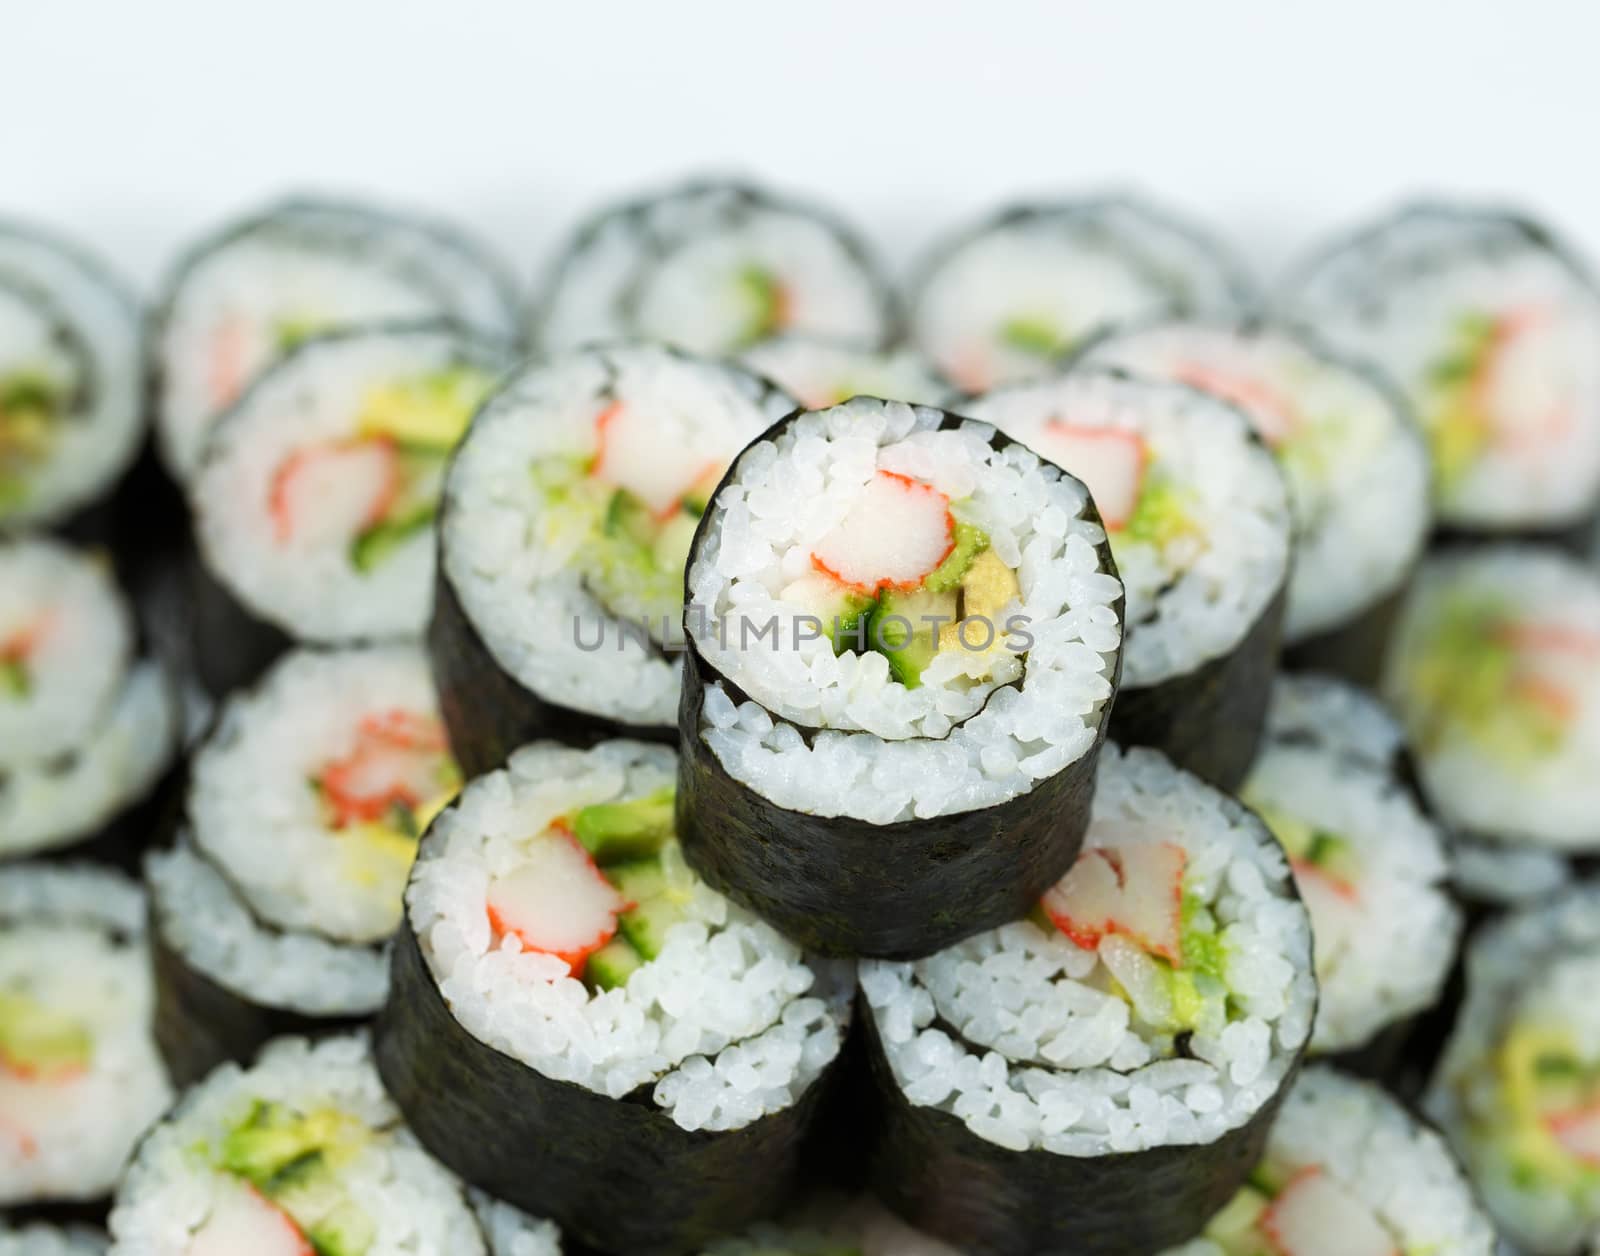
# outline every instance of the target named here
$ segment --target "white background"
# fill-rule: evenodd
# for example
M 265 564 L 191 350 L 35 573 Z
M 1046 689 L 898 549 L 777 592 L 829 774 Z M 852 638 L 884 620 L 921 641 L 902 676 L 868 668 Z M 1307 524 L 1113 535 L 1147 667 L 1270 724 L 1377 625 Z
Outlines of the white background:
M 106 0 L 0 0 L 0 214 L 31 216 L 78 235 L 148 286 L 184 239 L 288 187 L 358 194 L 440 210 L 487 234 L 526 281 L 578 216 L 610 196 L 695 171 L 748 172 L 846 210 L 898 268 L 945 227 L 1014 197 L 1114 185 L 1140 187 L 1210 221 L 1268 273 L 1318 233 L 1417 190 L 1521 199 L 1600 254 L 1600 13 L 1582 0 L 1560 3 L 1178 0 L 1168 3 L 876 3 L 829 0 L 621 3 L 408 3 L 403 0 Z

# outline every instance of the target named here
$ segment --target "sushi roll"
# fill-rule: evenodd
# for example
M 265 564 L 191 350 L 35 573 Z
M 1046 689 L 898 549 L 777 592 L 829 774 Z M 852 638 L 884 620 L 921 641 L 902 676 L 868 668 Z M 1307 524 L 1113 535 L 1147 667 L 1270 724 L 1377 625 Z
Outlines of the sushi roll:
M 144 931 L 145 903 L 138 885 L 118 872 L 86 865 L 21 864 L 0 870 L 0 1209 L 24 1209 L 38 1204 L 90 1203 L 108 1195 L 132 1147 L 172 1099 L 172 1091 L 149 1028 L 153 999 Z
M 1085 827 L 1096 759 L 1120 666 L 1122 591 L 1100 523 L 1083 485 L 988 426 L 931 408 L 861 398 L 824 411 L 802 412 L 773 427 L 738 457 L 702 521 L 689 561 L 679 823 L 687 860 L 710 883 L 812 949 L 839 954 L 915 957 L 1022 915 L 1073 862 Z
M 110 1220 L 112 1256 L 561 1256 L 561 1235 L 552 1223 L 527 1216 L 471 1190 L 423 1150 L 384 1091 L 365 1036 L 352 1033 L 315 1043 L 292 1037 L 273 1040 L 249 1069 L 226 1064 L 190 1090 L 142 1143 L 119 1186 Z
M 1111 724 L 1111 737 L 1123 743 L 1155 746 L 1179 764 L 1227 790 L 1238 786 L 1254 757 L 1278 660 L 1291 560 L 1293 514 L 1286 482 L 1269 450 L 1233 405 L 1184 385 L 1139 378 L 1102 368 L 997 390 L 968 402 L 964 411 L 994 426 L 1087 483 L 1105 527 L 1128 598 L 1128 628 L 1122 683 Z
M 159 302 L 154 336 L 155 416 L 160 448 L 170 472 L 186 483 L 199 465 L 208 429 L 266 367 L 311 335 L 361 325 L 407 321 L 443 320 L 497 334 L 508 334 L 514 322 L 512 288 L 496 262 L 450 227 L 432 219 L 321 199 L 299 198 L 277 202 L 200 240 L 178 263 Z
M 542 742 L 517 751 L 505 768 L 474 780 L 425 835 L 407 896 L 407 916 L 394 952 L 392 995 L 378 1021 L 376 1052 L 385 1081 L 423 1143 L 456 1172 L 511 1204 L 557 1220 L 566 1232 L 601 1249 L 638 1256 L 683 1252 L 774 1212 L 794 1186 L 798 1159 L 847 1029 L 853 973 L 849 965 L 808 960 L 797 946 L 699 881 L 684 861 L 673 821 L 675 755 L 668 747 L 614 740 L 584 751 Z
M 1503 1234 L 1529 1256 L 1577 1256 L 1600 1227 L 1600 1002 L 1600 887 L 1589 881 L 1488 924 L 1471 943 L 1466 960 L 1466 998 L 1425 1105 L 1447 1135 Z
M 1253 284 L 1223 247 L 1200 229 L 1141 199 L 1116 196 L 1012 208 L 962 232 L 936 249 L 923 271 L 910 302 L 910 341 L 930 363 L 965 393 L 974 394 L 1049 373 L 1056 361 L 1104 328 L 1159 313 L 1234 314 L 1254 303 Z
M 853 231 L 824 211 L 745 183 L 700 180 L 608 208 L 580 229 L 559 260 L 536 311 L 535 340 L 547 355 L 603 341 L 650 339 L 711 356 L 731 355 L 764 338 L 789 333 L 829 337 L 870 348 L 884 345 L 894 332 L 895 314 L 888 287 L 864 244 Z
M 1442 821 L 1467 836 L 1570 852 L 1600 850 L 1600 650 L 1600 576 L 1591 568 L 1552 549 L 1505 544 L 1443 554 L 1424 563 L 1403 610 L 1386 668 L 1384 693 L 1407 727 L 1426 795 Z
M 877 350 L 835 340 L 791 335 L 762 341 L 741 355 L 743 365 L 774 382 L 809 409 L 823 409 L 861 395 L 937 406 L 947 398 L 951 389 L 915 353 L 907 349 Z
M 214 424 L 188 486 L 202 571 L 196 592 L 194 641 L 200 676 L 214 695 L 248 682 L 292 640 L 322 645 L 421 637 L 432 601 L 435 516 L 448 458 L 498 374 L 509 364 L 509 345 L 438 324 L 346 332 L 308 340 L 262 374 L 238 403 Z
M 267 1039 L 282 1033 L 324 1034 L 376 1013 L 387 992 L 387 958 L 382 949 L 399 924 L 404 889 L 421 830 L 456 793 L 461 779 L 447 749 L 425 662 L 415 649 L 400 647 L 287 655 L 255 690 L 231 698 L 191 764 L 186 836 L 171 849 L 150 856 L 145 870 L 152 894 L 158 999 L 157 1036 L 177 1081 L 187 1085 L 224 1060 L 248 1061 Z
M 1029 916 L 912 963 L 864 962 L 860 977 L 877 1134 L 869 1171 L 873 1190 L 909 1223 L 963 1250 L 999 1256 L 1114 1256 L 1154 1252 L 1192 1236 L 1243 1186 L 1310 1037 L 1316 999 L 1309 923 L 1281 849 L 1252 813 L 1150 750 L 1107 747 L 1100 761 L 1094 812 L 1083 854 Z
M 132 613 L 104 557 L 42 536 L 0 543 L 0 860 L 94 844 L 96 853 L 131 863 L 154 832 L 160 781 L 177 753 L 180 720 L 175 692 L 161 664 L 137 656 L 137 633 Z
M 1557 891 L 1574 878 L 1572 862 L 1556 851 L 1485 840 L 1456 839 L 1452 852 L 1452 876 L 1457 895 L 1473 909 L 1494 909 L 1526 905 Z
M 960 1256 L 956 1249 L 927 1235 L 914 1231 L 869 1195 L 853 1199 L 830 1196 L 807 1201 L 780 1220 L 759 1222 L 741 1235 L 717 1241 L 706 1248 L 699 1256 Z
M 0 1256 L 104 1256 L 108 1241 L 103 1233 L 84 1226 L 60 1227 L 38 1222 L 11 1229 L 0 1219 Z
M 73 245 L 19 223 L 0 221 L 0 530 L 62 525 L 105 498 L 135 458 L 144 438 L 142 349 L 138 306 L 117 277 Z
M 1293 1086 L 1275 1120 L 1262 1159 L 1233 1199 L 1208 1223 L 1202 1236 L 1167 1252 L 1164 1256 L 1398 1256 L 1402 1253 L 1448 1253 L 1452 1256 L 1495 1256 L 1496 1233 L 1443 1140 L 1379 1088 L 1320 1065 L 1306 1070 Z
M 1296 536 L 1284 626 L 1285 649 L 1292 664 L 1337 671 L 1360 683 L 1375 685 L 1403 586 L 1421 554 L 1431 527 L 1429 462 L 1426 444 L 1398 392 L 1378 377 L 1336 357 L 1303 334 L 1252 321 L 1230 323 L 1164 319 L 1110 334 L 1088 346 L 1077 362 L 1087 366 L 1109 366 L 1180 381 L 1230 400 L 1250 418 L 1257 432 L 1278 457 L 1289 484 Z
M 1456 953 L 1463 920 L 1448 892 L 1450 864 L 1443 836 L 1425 815 L 1392 765 L 1373 761 L 1396 729 L 1369 739 L 1358 726 L 1362 717 L 1384 719 L 1384 713 L 1361 710 L 1371 700 L 1359 691 L 1319 677 L 1282 676 L 1275 682 L 1266 740 L 1238 796 L 1266 822 L 1288 854 L 1298 888 L 1311 917 L 1320 997 L 1311 1054 L 1365 1053 L 1365 1067 L 1381 1072 L 1395 1066 L 1414 1020 L 1439 1000 Z M 1344 748 L 1348 742 L 1365 743 L 1354 755 Z M 1341 710 L 1357 715 L 1341 722 Z M 1347 690 L 1337 698 L 1329 686 Z M 1317 711 L 1320 721 L 1301 718 Z
M 1379 366 L 1405 391 L 1428 436 L 1432 453 L 1437 515 L 1446 527 L 1473 534 L 1519 532 L 1570 535 L 1576 545 L 1588 542 L 1600 497 L 1600 353 L 1600 296 L 1586 267 L 1539 223 L 1494 208 L 1420 203 L 1375 220 L 1304 264 L 1281 298 L 1285 315 L 1325 336 L 1335 347 Z
M 434 613 L 428 635 L 431 659 L 453 748 L 469 777 L 499 766 L 520 744 L 543 737 L 585 743 L 616 734 L 671 740 L 678 706 L 684 566 L 699 514 L 735 454 L 795 405 L 791 398 L 737 367 L 695 358 L 664 348 L 640 345 L 589 349 L 519 371 L 487 404 L 463 443 L 445 483 Z

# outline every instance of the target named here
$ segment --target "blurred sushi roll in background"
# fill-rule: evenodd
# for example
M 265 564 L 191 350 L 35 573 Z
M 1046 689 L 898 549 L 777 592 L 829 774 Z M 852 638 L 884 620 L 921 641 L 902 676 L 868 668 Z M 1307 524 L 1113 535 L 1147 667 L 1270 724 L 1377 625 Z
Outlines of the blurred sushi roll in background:
M 202 682 L 217 696 L 253 679 L 292 642 L 329 646 L 422 637 L 433 599 L 434 526 L 448 458 L 482 401 L 511 361 L 511 345 L 461 328 L 435 324 L 345 331 L 306 340 L 259 376 L 238 403 L 214 422 L 188 486 L 200 562 L 194 594 L 194 655 Z
M 1284 316 L 1309 327 L 1339 349 L 1379 367 L 1404 390 L 1430 441 L 1438 519 L 1444 527 L 1470 534 L 1540 533 L 1588 547 L 1600 501 L 1600 305 L 1600 294 L 1584 264 L 1542 225 L 1518 214 L 1482 207 L 1420 203 L 1374 221 L 1312 258 L 1291 278 L 1280 298 Z
M 428 640 L 435 677 L 455 753 L 469 776 L 500 767 L 511 750 L 540 737 L 580 743 L 618 734 L 671 740 L 677 720 L 686 557 L 706 501 L 736 454 L 796 404 L 785 394 L 738 367 L 652 345 L 593 348 L 522 368 L 487 404 L 456 456 L 445 486 L 435 607 Z
M 893 337 L 896 320 L 892 297 L 875 261 L 854 231 L 820 208 L 794 201 L 748 183 L 700 180 L 608 208 L 584 226 L 567 245 L 538 304 L 534 332 L 537 347 L 549 355 L 602 341 L 650 340 L 713 356 L 730 355 L 768 337 L 790 333 L 828 337 L 869 348 L 882 347 Z
M 773 1212 L 788 1198 L 848 1027 L 854 972 L 847 962 L 809 960 L 795 944 L 703 883 L 686 864 L 674 822 L 675 755 L 669 747 L 614 740 L 584 751 L 542 742 L 515 752 L 507 768 L 479 777 L 429 827 L 408 890 L 406 920 L 395 948 L 393 988 L 377 1028 L 377 1058 L 386 1083 L 425 1145 L 460 1174 L 518 1207 L 554 1218 L 570 1233 L 605 1250 L 640 1254 L 684 1252 Z
M 877 1141 L 871 1164 L 872 1188 L 910 1223 L 965 1250 L 1009 1256 L 1049 1252 L 1093 1256 L 1155 1251 L 1191 1237 L 1232 1198 L 1264 1151 L 1269 1127 L 1310 1038 L 1316 999 L 1310 920 L 1298 899 L 1283 851 L 1256 816 L 1151 750 L 1108 747 L 1101 757 L 1094 812 L 1083 854 L 1026 918 L 912 963 L 863 962 L 861 974 Z
M 1255 305 L 1254 285 L 1218 240 L 1160 207 L 1133 197 L 1101 197 L 1009 209 L 939 245 L 914 286 L 909 307 L 909 340 L 958 389 L 970 395 L 1050 373 L 1059 360 L 1102 329 L 1163 313 L 1234 315 Z
M 790 335 L 759 342 L 741 355 L 742 364 L 778 385 L 809 409 L 824 409 L 861 395 L 925 405 L 940 405 L 949 399 L 950 387 L 914 351 L 904 348 L 889 350 L 872 349 L 837 340 Z
M 28 1224 L 13 1229 L 0 1220 L 0 1256 L 103 1256 L 108 1245 L 104 1233 L 85 1226 L 56 1226 L 41 1222 Z
M 688 862 L 714 885 L 810 947 L 832 953 L 912 957 L 1019 916 L 1072 864 L 1086 824 L 1096 756 L 1120 666 L 1122 587 L 1084 486 L 992 427 L 930 408 L 863 398 L 827 410 L 800 413 L 773 427 L 741 454 L 714 497 L 690 553 L 679 819 Z
M 1107 368 L 1079 371 L 995 390 L 965 404 L 964 411 L 996 427 L 1084 481 L 1092 495 L 1127 592 L 1127 643 L 1110 735 L 1121 743 L 1155 746 L 1178 764 L 1227 789 L 1236 788 L 1255 757 L 1278 660 L 1292 558 L 1293 514 L 1286 481 L 1269 449 L 1235 406 L 1186 385 L 1138 377 Z
M 765 1221 L 752 1226 L 745 1234 L 713 1243 L 699 1256 L 961 1256 L 956 1249 L 928 1235 L 916 1232 L 869 1195 L 846 1197 L 828 1194 L 792 1209 L 780 1220 Z
M 398 927 L 406 881 L 422 830 L 459 789 L 460 777 L 448 751 L 424 660 L 415 648 L 398 646 L 334 652 L 296 652 L 285 657 L 255 690 L 238 693 L 223 707 L 217 726 L 193 757 L 184 840 L 146 861 L 152 899 L 158 999 L 156 1033 L 177 1082 L 188 1085 L 225 1060 L 248 1062 L 267 1039 L 285 1033 L 320 1034 L 340 1030 L 377 1012 L 387 992 L 388 967 L 383 948 Z

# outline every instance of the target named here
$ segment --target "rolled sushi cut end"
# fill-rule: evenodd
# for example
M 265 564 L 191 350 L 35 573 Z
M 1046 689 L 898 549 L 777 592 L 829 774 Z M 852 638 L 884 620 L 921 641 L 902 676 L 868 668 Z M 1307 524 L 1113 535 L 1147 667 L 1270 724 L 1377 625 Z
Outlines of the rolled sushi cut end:
M 1289 317 L 1314 328 L 1337 347 L 1379 366 L 1403 388 L 1430 439 L 1438 516 L 1453 528 L 1494 532 L 1561 529 L 1588 519 L 1600 501 L 1600 364 L 1590 348 L 1600 334 L 1600 296 L 1583 265 L 1540 224 L 1495 208 L 1420 203 L 1371 223 L 1308 263 L 1290 287 L 1286 304 Z
M 84 1226 L 61 1227 L 45 1223 L 25 1224 L 14 1228 L 0 1221 L 0 1256 L 103 1256 L 107 1249 L 107 1239 L 103 1232 Z
M 926 1234 L 915 1231 L 868 1194 L 852 1198 L 822 1194 L 788 1211 L 781 1220 L 760 1222 L 741 1235 L 712 1242 L 699 1256 L 958 1256 L 956 1249 Z
M 1275 1119 L 1263 1157 L 1233 1199 L 1211 1219 L 1200 1237 L 1168 1251 L 1165 1256 L 1406 1256 L 1447 1251 L 1458 1256 L 1489 1256 L 1497 1249 L 1494 1230 L 1444 1141 L 1380 1088 L 1321 1066 L 1307 1069 L 1294 1084 Z
M 19 1208 L 42 1203 L 95 1200 L 109 1193 L 132 1146 L 171 1100 L 172 1090 L 149 1030 L 154 998 L 144 937 L 144 898 L 137 884 L 117 873 L 84 865 L 18 864 L 0 873 L 0 1207 Z
M 1051 372 L 1053 364 L 1104 327 L 1170 311 L 1227 315 L 1238 312 L 1252 300 L 1250 282 L 1217 241 L 1152 204 L 1129 198 L 1095 198 L 1007 210 L 940 247 L 912 298 L 911 341 L 945 378 L 970 395 Z
M 1407 599 L 1386 669 L 1385 694 L 1406 725 L 1429 801 L 1444 821 L 1472 836 L 1565 850 L 1600 847 L 1600 780 L 1592 769 L 1600 753 L 1600 581 L 1590 567 L 1550 549 L 1500 545 L 1478 551 L 1447 553 L 1425 563 Z
M 940 405 L 948 398 L 950 386 L 910 349 L 876 350 L 848 341 L 793 335 L 763 341 L 752 346 L 740 357 L 743 364 L 793 395 L 808 409 L 824 409 L 860 395 L 927 405 Z
M 562 1246 L 555 1226 L 470 1196 L 456 1177 L 422 1151 L 383 1090 L 364 1037 L 352 1034 L 313 1045 L 295 1037 L 275 1040 L 250 1069 L 226 1065 L 188 1092 L 139 1148 L 119 1188 L 110 1223 L 114 1252 L 140 1256 L 384 1256 L 425 1252 L 486 1256 L 559 1256 Z

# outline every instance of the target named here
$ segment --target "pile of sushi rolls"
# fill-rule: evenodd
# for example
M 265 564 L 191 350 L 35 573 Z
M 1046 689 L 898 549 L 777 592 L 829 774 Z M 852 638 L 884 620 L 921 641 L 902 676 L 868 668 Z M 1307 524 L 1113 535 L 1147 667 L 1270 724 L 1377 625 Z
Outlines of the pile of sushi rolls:
M 135 619 L 104 555 L 40 535 L 0 544 L 0 860 L 94 842 L 109 857 L 136 858 L 135 846 L 149 838 L 160 781 L 177 753 L 180 719 L 175 691 L 161 663 L 139 659 Z
M 681 1253 L 770 1214 L 785 1201 L 848 1026 L 854 969 L 841 961 L 812 961 L 775 929 L 711 890 L 687 867 L 674 827 L 675 754 L 668 746 L 612 740 L 585 751 L 544 742 L 518 750 L 504 768 L 474 780 L 425 835 L 407 896 L 407 918 L 395 948 L 391 997 L 378 1021 L 376 1050 L 382 1075 L 422 1142 L 466 1179 L 603 1250 L 634 1254 Z
M 1090 345 L 1077 361 L 1174 379 L 1216 394 L 1240 407 L 1278 458 L 1288 480 L 1296 534 L 1283 637 L 1292 661 L 1343 672 L 1361 683 L 1374 684 L 1404 583 L 1422 552 L 1431 527 L 1430 468 L 1426 444 L 1398 391 L 1369 371 L 1338 358 L 1302 334 L 1254 321 L 1231 322 L 1160 319 L 1106 336 Z
M 116 277 L 77 247 L 21 224 L 0 220 L 0 529 L 62 525 L 105 497 L 136 456 L 144 438 L 142 353 L 138 306 Z
M 1233 1199 L 1208 1223 L 1202 1236 L 1169 1251 L 1165 1256 L 1398 1256 L 1402 1253 L 1448 1253 L 1452 1256 L 1490 1256 L 1497 1251 L 1495 1231 L 1445 1142 L 1379 1087 L 1322 1065 L 1308 1068 L 1297 1080 L 1278 1113 L 1260 1161 Z
M 104 1256 L 108 1242 L 104 1234 L 84 1226 L 60 1227 L 39 1222 L 12 1229 L 0 1219 L 0 1256 Z
M 1189 386 L 1095 367 L 996 390 L 966 403 L 965 412 L 992 424 L 1087 483 L 1105 528 L 1128 599 L 1124 669 L 1110 733 L 1118 742 L 1156 746 L 1177 763 L 1228 790 L 1237 786 L 1255 755 L 1279 654 L 1292 551 L 1293 513 L 1285 478 L 1265 444 L 1234 405 Z
M 192 760 L 185 838 L 146 861 L 152 896 L 158 993 L 157 1037 L 179 1084 L 194 1081 L 225 1059 L 248 1061 L 267 1039 L 283 1032 L 324 1033 L 376 1012 L 387 993 L 388 964 L 382 948 L 399 925 L 404 889 L 421 831 L 459 789 L 460 779 L 447 747 L 425 662 L 414 647 L 396 646 L 329 652 L 298 651 L 283 658 L 254 691 L 240 691 L 223 706 L 217 726 Z
M 1165 312 L 1228 315 L 1248 309 L 1254 302 L 1253 285 L 1225 249 L 1199 229 L 1137 197 L 1111 196 L 1013 208 L 962 232 L 936 250 L 913 293 L 909 318 L 911 343 L 952 383 L 969 395 L 1050 372 L 1056 361 L 1105 327 Z
M 743 452 L 716 493 L 695 540 L 689 565 L 679 818 L 687 859 L 709 882 L 807 946 L 825 952 L 911 958 L 1022 915 L 1074 861 L 1086 824 L 1095 763 L 1120 668 L 1122 587 L 1085 486 L 987 425 L 927 407 L 860 397 L 837 407 L 791 415 Z
M 700 1256 L 960 1256 L 956 1249 L 923 1233 L 916 1232 L 868 1194 L 853 1198 L 827 1194 L 804 1202 L 779 1220 L 761 1221 L 739 1236 L 723 1239 L 708 1246 Z
M 1530 1256 L 1576 1256 L 1600 1229 L 1600 1001 L 1600 886 L 1587 881 L 1486 925 L 1467 949 L 1465 1001 L 1426 1100 L 1426 1109 L 1447 1135 L 1504 1235 Z
M 1314 1055 L 1368 1051 L 1373 1068 L 1397 1062 L 1410 1021 L 1438 1002 L 1460 941 L 1462 918 L 1447 889 L 1451 868 L 1444 839 L 1389 762 L 1380 761 L 1387 735 L 1370 736 L 1360 725 L 1365 718 L 1393 722 L 1368 694 L 1327 677 L 1283 675 L 1275 683 L 1266 739 L 1238 796 L 1266 822 L 1288 854 L 1299 892 L 1311 916 L 1320 998 L 1310 1050 Z M 1380 1035 L 1388 1037 L 1386 1052 L 1375 1045 Z
M 797 398 L 807 409 L 823 409 L 861 395 L 936 406 L 948 398 L 950 387 L 911 350 L 904 348 L 889 350 L 866 348 L 848 342 L 811 336 L 788 335 L 762 341 L 741 355 L 742 363 Z
M 273 1040 L 250 1068 L 225 1064 L 189 1090 L 141 1144 L 118 1188 L 110 1220 L 112 1256 L 475 1256 L 561 1256 L 561 1236 L 554 1224 L 519 1213 L 468 1188 L 423 1149 L 382 1087 L 365 1034 L 349 1034 L 314 1042 L 290 1036 Z
M 448 458 L 499 374 L 509 365 L 509 346 L 462 329 L 434 324 L 357 330 L 308 339 L 262 375 L 212 429 L 188 488 L 205 578 L 196 592 L 195 646 L 201 677 L 215 694 L 247 682 L 290 640 L 326 645 L 422 636 L 432 603 L 435 519 Z
M 1503 544 L 1443 553 L 1424 562 L 1403 609 L 1386 668 L 1384 694 L 1406 725 L 1423 786 L 1435 812 L 1455 831 L 1484 839 L 1572 852 L 1600 850 L 1600 646 L 1600 575 L 1590 566 L 1549 547 Z
M 444 489 L 438 579 L 429 637 L 431 660 L 453 746 L 469 777 L 501 766 L 512 749 L 541 738 L 591 742 L 614 734 L 668 740 L 674 736 L 679 690 L 685 566 L 691 538 L 712 492 L 730 461 L 773 422 L 796 407 L 792 399 L 743 369 L 656 346 L 634 345 L 583 349 L 515 373 L 479 414 L 452 464 Z
M 0 1209 L 99 1200 L 108 1194 L 135 1143 L 171 1101 L 172 1091 L 150 1031 L 153 996 L 145 938 L 145 902 L 138 885 L 115 870 L 91 865 L 20 864 L 0 871 Z
M 1316 1002 L 1310 921 L 1296 894 L 1285 853 L 1253 813 L 1151 750 L 1108 747 L 1101 757 L 1093 817 L 1082 855 L 1029 916 L 912 963 L 863 962 L 860 980 L 878 1134 L 870 1171 L 873 1190 L 909 1223 L 963 1249 L 1001 1256 L 1118 1256 L 1154 1252 L 1193 1236 L 1242 1187 L 1310 1038 Z
M 153 344 L 157 435 L 168 469 L 185 483 L 198 467 L 209 428 L 265 368 L 310 335 L 363 324 L 440 319 L 497 333 L 509 333 L 514 321 L 512 289 L 494 261 L 451 228 L 427 217 L 320 199 L 298 198 L 276 203 L 201 240 L 178 264 L 159 303 Z
M 1430 439 L 1438 519 L 1451 529 L 1474 533 L 1566 533 L 1586 545 L 1600 498 L 1600 358 L 1592 350 L 1600 335 L 1600 295 L 1585 267 L 1540 224 L 1498 209 L 1425 203 L 1409 206 L 1366 226 L 1307 263 L 1282 297 L 1286 316 L 1315 328 L 1337 347 L 1379 366 L 1404 390 Z
M 869 347 L 886 344 L 896 327 L 892 298 L 872 256 L 854 232 L 825 211 L 741 182 L 706 181 L 691 183 L 608 208 L 581 228 L 566 248 L 539 305 L 535 336 L 544 353 L 553 354 L 601 341 L 651 340 L 710 355 L 731 355 L 761 339 L 788 333 L 833 337 Z

